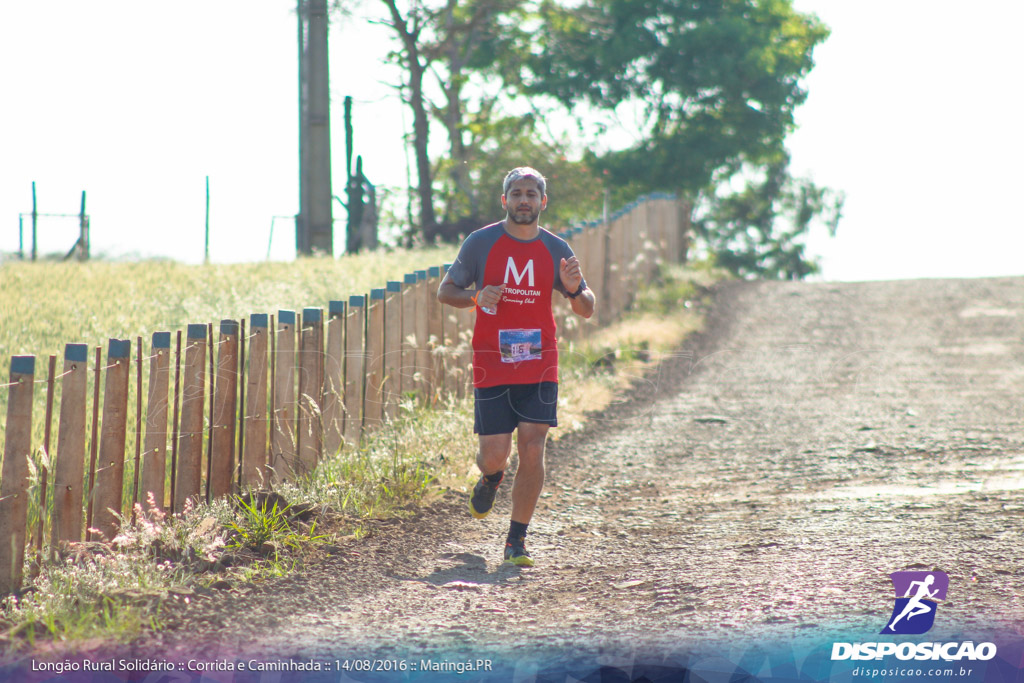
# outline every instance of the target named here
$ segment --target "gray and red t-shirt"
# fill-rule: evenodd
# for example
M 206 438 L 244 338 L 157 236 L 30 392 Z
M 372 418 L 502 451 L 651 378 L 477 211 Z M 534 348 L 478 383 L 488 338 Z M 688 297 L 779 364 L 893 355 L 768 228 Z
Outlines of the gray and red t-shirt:
M 479 289 L 491 285 L 505 285 L 503 296 L 492 316 L 478 307 L 472 343 L 473 353 L 474 386 L 480 388 L 508 384 L 527 384 L 545 381 L 558 381 L 558 356 L 556 330 L 551 301 L 554 289 L 566 293 L 559 276 L 560 260 L 574 255 L 567 242 L 541 227 L 537 238 L 525 241 L 512 237 L 500 222 L 476 230 L 467 237 L 448 273 L 452 282 L 458 287 Z

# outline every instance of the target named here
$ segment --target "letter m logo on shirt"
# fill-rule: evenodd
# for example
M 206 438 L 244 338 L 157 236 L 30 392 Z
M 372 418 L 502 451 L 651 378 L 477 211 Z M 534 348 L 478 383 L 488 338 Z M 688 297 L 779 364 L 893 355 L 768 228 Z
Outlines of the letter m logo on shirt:
M 524 276 L 528 276 L 527 283 L 529 287 L 534 287 L 534 263 L 533 258 L 529 260 L 521 273 L 518 269 L 511 255 L 508 259 L 504 279 L 505 284 L 510 282 L 510 274 L 517 285 L 521 285 Z

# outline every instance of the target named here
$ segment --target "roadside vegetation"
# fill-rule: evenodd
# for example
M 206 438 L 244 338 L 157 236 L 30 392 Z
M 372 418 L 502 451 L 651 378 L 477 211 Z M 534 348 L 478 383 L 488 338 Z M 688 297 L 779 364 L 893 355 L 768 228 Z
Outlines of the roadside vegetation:
M 71 652 L 88 642 L 125 642 L 164 627 L 166 610 L 209 594 L 286 575 L 309 562 L 359 541 L 372 532 L 374 520 L 410 515 L 446 491 L 468 492 L 474 480 L 476 441 L 472 433 L 472 400 L 468 397 L 426 410 L 411 399 L 402 405 L 398 417 L 354 447 L 324 460 L 309 477 L 277 486 L 273 492 L 254 492 L 197 506 L 176 517 L 138 514 L 124 521 L 123 530 L 112 544 L 84 543 L 53 550 L 53 559 L 33 561 L 25 590 L 4 600 L 0 612 L 0 652 L 11 658 L 35 648 L 42 641 Z M 697 267 L 666 266 L 622 321 L 594 332 L 585 340 L 565 345 L 562 355 L 561 425 L 552 438 L 583 427 L 589 413 L 602 409 L 702 325 L 702 299 L 709 286 L 724 275 L 705 264 Z

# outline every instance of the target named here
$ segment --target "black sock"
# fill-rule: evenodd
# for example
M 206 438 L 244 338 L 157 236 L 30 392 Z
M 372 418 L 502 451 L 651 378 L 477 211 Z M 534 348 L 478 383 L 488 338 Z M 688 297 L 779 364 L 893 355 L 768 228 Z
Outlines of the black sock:
M 502 481 L 504 474 L 504 469 L 497 472 L 489 475 L 484 475 L 484 479 L 490 483 L 494 485 L 498 484 Z
M 516 541 L 523 542 L 527 533 L 528 523 L 522 523 L 514 521 L 510 521 L 510 527 L 507 538 L 507 542 Z

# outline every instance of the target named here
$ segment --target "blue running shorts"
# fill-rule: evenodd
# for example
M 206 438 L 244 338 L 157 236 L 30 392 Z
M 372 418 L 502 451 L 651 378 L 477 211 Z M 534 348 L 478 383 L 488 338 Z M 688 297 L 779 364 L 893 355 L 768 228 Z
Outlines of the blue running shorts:
M 546 381 L 532 384 L 516 384 L 479 388 L 474 388 L 475 408 L 474 433 L 481 435 L 512 434 L 520 422 L 545 424 L 557 428 L 558 382 Z

